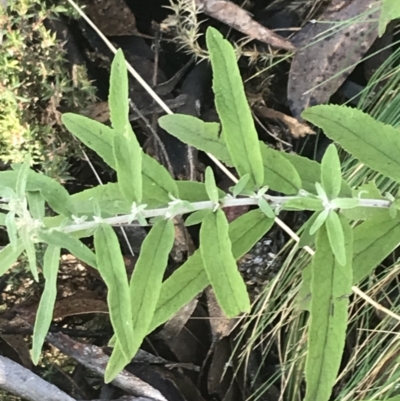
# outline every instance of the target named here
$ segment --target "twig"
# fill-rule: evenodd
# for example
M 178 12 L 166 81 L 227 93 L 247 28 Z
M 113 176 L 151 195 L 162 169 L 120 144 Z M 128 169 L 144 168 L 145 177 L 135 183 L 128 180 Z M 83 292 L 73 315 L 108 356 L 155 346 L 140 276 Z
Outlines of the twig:
M 11 360 L 0 355 L 0 387 L 3 389 L 24 399 L 32 401 L 77 401 L 65 393 L 52 384 L 49 383 L 32 372 Z

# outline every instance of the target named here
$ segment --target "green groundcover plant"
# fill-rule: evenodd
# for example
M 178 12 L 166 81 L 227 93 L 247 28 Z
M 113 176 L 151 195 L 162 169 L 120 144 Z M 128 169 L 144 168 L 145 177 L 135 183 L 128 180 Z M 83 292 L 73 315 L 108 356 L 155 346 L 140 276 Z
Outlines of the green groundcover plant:
M 38 363 L 45 338 L 51 322 L 56 295 L 56 284 L 61 248 L 65 248 L 78 258 L 99 271 L 107 287 L 110 318 L 114 330 L 113 351 L 106 369 L 105 380 L 109 383 L 131 361 L 146 335 L 165 322 L 210 284 L 226 317 L 234 317 L 250 311 L 250 303 L 245 284 L 236 266 L 236 260 L 246 253 L 272 226 L 281 210 L 306 210 L 314 212 L 304 227 L 301 245 L 316 249 L 311 263 L 303 272 L 302 300 L 308 293 L 309 305 L 303 305 L 309 312 L 307 361 L 305 371 L 306 401 L 325 401 L 329 399 L 339 369 L 345 343 L 349 300 L 352 290 L 400 243 L 400 198 L 395 194 L 384 194 L 377 199 L 350 187 L 342 177 L 340 161 L 335 143 L 329 146 L 320 164 L 297 155 L 287 154 L 271 149 L 259 140 L 245 95 L 233 48 L 215 29 L 209 27 L 206 37 L 213 73 L 213 88 L 222 131 L 218 123 L 208 123 L 188 115 L 166 115 L 159 119 L 160 126 L 181 140 L 235 168 L 240 178 L 227 194 L 217 187 L 212 169 L 206 168 L 204 183 L 174 180 L 164 167 L 143 152 L 129 123 L 128 77 L 123 52 L 118 51 L 112 64 L 109 99 L 111 127 L 75 114 L 64 114 L 62 120 L 68 130 L 99 155 L 117 174 L 117 182 L 99 186 L 71 195 L 56 181 L 30 169 L 29 159 L 0 174 L 0 194 L 2 202 L 0 222 L 7 230 L 10 242 L 0 253 L 0 274 L 4 274 L 22 253 L 26 253 L 33 278 L 39 280 L 35 244 L 46 244 L 43 265 L 45 285 L 36 317 L 31 353 L 34 363 Z M 370 168 L 400 182 L 400 138 L 398 130 L 377 121 L 361 111 L 341 106 L 323 105 L 310 108 L 303 113 L 303 118 L 323 129 L 326 135 Z M 162 281 L 174 238 L 173 217 L 187 214 L 186 225 L 200 224 L 200 248 L 167 279 Z M 134 223 L 152 226 L 144 241 L 132 277 L 128 279 L 117 237 L 112 226 Z M 240 205 L 256 206 L 229 224 L 222 209 Z M 94 236 L 94 252 L 79 239 Z M 271 196 L 270 189 L 283 195 Z

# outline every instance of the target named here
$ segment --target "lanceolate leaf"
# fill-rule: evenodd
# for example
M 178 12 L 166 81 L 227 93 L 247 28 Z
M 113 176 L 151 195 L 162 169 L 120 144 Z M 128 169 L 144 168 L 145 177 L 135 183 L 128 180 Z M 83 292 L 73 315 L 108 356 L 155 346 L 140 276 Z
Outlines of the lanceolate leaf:
M 169 319 L 180 309 L 189 302 L 205 288 L 209 283 L 203 264 L 199 249 L 175 272 L 163 283 L 155 314 L 149 330 L 150 332 Z M 238 259 L 251 249 L 258 240 L 271 228 L 274 223 L 274 219 L 267 218 L 259 209 L 248 212 L 232 222 L 229 226 L 229 236 L 232 242 L 232 251 L 235 259 Z
M 379 26 L 378 31 L 380 38 L 384 33 L 385 31 L 388 23 L 393 20 L 396 19 L 400 18 L 400 5 L 398 1 L 396 0 L 383 0 L 382 5 L 381 14 L 379 20 Z
M 215 103 L 221 121 L 224 134 L 224 139 L 233 162 L 240 175 L 250 174 L 252 184 L 261 187 L 264 182 L 264 172 L 259 142 L 250 108 L 246 98 L 243 84 L 238 67 L 234 51 L 228 41 L 224 40 L 221 34 L 215 28 L 208 28 L 206 35 L 207 46 L 209 50 L 213 73 L 213 87 L 215 95 Z
M 134 337 L 132 340 L 132 346 L 136 353 L 140 346 L 149 329 L 159 297 L 164 273 L 168 260 L 168 256 L 173 244 L 174 238 L 174 227 L 172 221 L 168 220 L 162 220 L 155 224 L 143 242 L 138 260 L 135 266 L 130 283 Z M 129 361 L 124 359 L 118 342 L 115 347 L 106 370 L 106 374 L 105 378 L 106 382 L 112 381 L 115 377 L 125 366 Z
M 327 230 L 324 226 L 319 230 L 316 241 L 316 252 L 313 257 L 311 269 L 312 270 L 311 291 L 312 296 L 310 309 L 311 315 L 308 337 L 308 350 L 306 364 L 306 380 L 307 384 L 305 401 L 328 401 L 339 369 L 345 343 L 348 313 L 348 297 L 351 293 L 352 279 L 351 256 L 352 252 L 351 229 L 346 220 L 343 220 L 344 229 L 347 246 L 346 251 L 346 259 L 348 263 L 342 267 L 336 260 L 330 246 Z
M 143 153 L 142 166 L 143 182 L 144 202 L 148 204 L 148 200 L 153 199 L 163 203 L 170 202 L 169 193 L 178 198 L 179 193 L 177 184 L 164 166 L 159 163 L 153 158 L 148 155 Z
M 326 225 L 328 236 L 332 251 L 340 265 L 344 266 L 346 263 L 345 236 L 344 238 L 343 228 L 341 223 L 343 219 L 341 220 L 336 212 L 330 211 L 326 220 Z
M 22 228 L 19 232 L 20 236 L 28 258 L 29 266 L 31 272 L 35 280 L 35 281 L 39 281 L 37 265 L 36 252 L 34 244 L 29 233 L 26 228 Z
M 109 99 L 110 120 L 114 129 L 122 135 L 126 133 L 129 125 L 130 127 L 129 114 L 129 90 L 128 76 L 125 59 L 122 50 L 118 49 L 117 53 L 116 53 L 111 66 Z
M 224 139 L 224 135 L 219 136 L 219 125 L 215 123 L 206 123 L 201 120 L 191 116 L 174 114 L 163 116 L 159 119 L 160 126 L 172 135 L 198 149 L 212 154 L 220 160 L 229 166 L 233 165 L 232 160 L 227 149 Z M 293 166 L 282 153 L 270 148 L 259 141 L 264 169 L 264 181 L 263 185 L 267 185 L 274 190 L 288 194 L 296 194 L 301 186 L 301 179 Z M 316 175 L 316 179 L 319 180 L 319 168 Z M 311 160 L 303 158 L 311 163 Z M 312 181 L 313 188 L 315 181 Z M 317 162 L 313 162 L 318 166 Z
M 300 176 L 291 162 L 284 157 L 283 152 L 279 152 L 265 145 L 260 143 L 262 158 L 264 169 L 264 185 L 267 185 L 273 189 L 288 195 L 292 195 L 297 194 L 300 188 L 302 188 L 302 181 Z
M 106 224 L 100 224 L 96 230 L 94 236 L 94 240 L 97 262 L 97 267 L 108 289 L 108 301 L 110 317 L 117 339 L 121 346 L 124 356 L 128 359 L 132 358 L 134 351 L 133 347 L 131 346 L 133 337 L 132 317 L 130 293 L 126 270 L 117 237 L 112 227 Z
M 29 207 L 30 212 L 33 218 L 37 219 L 41 221 L 42 221 L 45 215 L 45 201 L 39 191 L 33 191 L 31 192 L 27 192 L 27 196 Z
M 40 232 L 39 236 L 41 240 L 51 245 L 55 246 L 69 250 L 72 254 L 85 263 L 94 268 L 97 268 L 96 261 L 96 255 L 85 245 L 78 239 L 72 236 L 57 230 L 46 231 Z
M 17 240 L 15 247 L 10 244 L 9 244 L 3 248 L 0 252 L 0 277 L 7 272 L 10 267 L 15 263 L 20 255 L 24 249 L 24 248 L 23 244 L 21 240 Z
M 206 192 L 205 184 L 200 182 L 188 181 L 176 181 L 177 186 L 179 191 L 179 198 L 191 202 L 203 201 L 208 200 L 207 190 Z M 222 198 L 226 195 L 225 192 L 218 188 L 218 198 Z
M 207 123 L 195 117 L 183 114 L 174 114 L 170 115 L 165 115 L 159 118 L 159 125 L 171 135 L 192 146 L 200 150 L 210 153 L 229 166 L 233 166 L 232 161 L 225 143 L 220 136 L 220 124 L 216 123 Z
M 227 317 L 233 317 L 243 312 L 248 312 L 250 309 L 250 301 L 245 284 L 238 270 L 235 259 L 232 253 L 232 245 L 228 235 L 229 227 L 225 214 L 219 209 L 215 213 L 211 212 L 203 219 L 200 231 L 200 248 L 203 261 L 206 272 L 214 291 L 219 304 Z
M 66 113 L 62 115 L 62 121 L 68 130 L 70 132 L 80 140 L 85 145 L 96 152 L 108 165 L 114 169 L 116 168 L 115 161 L 112 149 L 112 139 L 114 135 L 114 130 L 107 126 L 94 120 L 92 120 L 87 117 L 71 113 Z
M 335 144 L 330 144 L 327 149 L 322 159 L 321 166 L 321 182 L 324 189 L 329 199 L 337 198 L 340 192 L 342 179 L 340 159 L 339 158 Z
M 325 133 L 328 137 L 337 142 L 348 152 L 372 169 L 377 171 L 386 176 L 400 182 L 400 160 L 398 156 L 400 153 L 400 138 L 398 133 L 398 129 L 378 121 L 360 110 L 344 106 L 330 105 L 321 105 L 312 107 L 303 112 L 302 116 L 306 119 L 324 130 Z
M 33 363 L 38 364 L 43 344 L 51 323 L 53 315 L 53 311 L 57 293 L 57 277 L 59 265 L 60 253 L 60 247 L 49 245 L 46 250 L 44 257 L 43 272 L 46 281 L 43 293 L 40 300 L 36 316 L 32 342 L 32 349 L 31 354 Z
M 400 241 L 400 218 L 399 216 L 394 219 L 390 217 L 388 211 L 387 213 L 374 216 L 370 218 L 361 224 L 354 228 L 354 249 L 353 266 L 354 284 L 357 284 L 371 273 L 398 245 Z
M 55 180 L 47 176 L 35 172 L 30 169 L 26 185 L 26 191 L 40 191 L 42 195 L 48 203 L 51 208 L 58 213 L 69 216 L 71 213 L 69 202 L 69 195 L 66 189 L 59 183 Z M 2 186 L 11 188 L 15 190 L 18 172 L 16 171 L 9 170 L 0 172 L 0 181 Z
M 16 193 L 19 199 L 23 199 L 25 196 L 27 182 L 30 169 L 29 168 L 29 163 L 27 159 L 25 162 L 20 165 L 17 171 L 18 175 L 17 174 Z
M 127 202 L 131 203 L 135 202 L 139 204 L 142 200 L 143 187 L 142 180 L 142 150 L 138 141 L 130 126 L 126 127 L 124 132 L 117 131 L 113 138 L 113 146 L 114 156 L 116 163 L 116 167 L 118 182 L 120 190 Z
M 209 199 L 213 202 L 217 203 L 219 199 L 219 192 L 217 187 L 216 184 L 213 172 L 211 168 L 212 167 L 207 167 L 205 173 L 205 185 L 207 194 Z

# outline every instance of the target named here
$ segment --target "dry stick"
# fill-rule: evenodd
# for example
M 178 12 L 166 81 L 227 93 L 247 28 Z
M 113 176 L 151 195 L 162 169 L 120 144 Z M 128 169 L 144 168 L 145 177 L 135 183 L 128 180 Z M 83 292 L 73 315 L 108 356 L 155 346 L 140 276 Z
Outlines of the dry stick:
M 32 401 L 76 401 L 75 399 L 43 379 L 24 367 L 5 357 L 0 356 L 0 387 L 24 399 Z
M 171 110 L 146 82 L 142 78 L 130 64 L 126 62 L 128 70 L 132 75 L 143 87 L 148 93 L 160 106 L 167 114 L 174 114 Z M 73 0 L 67 0 L 73 7 L 96 32 L 113 53 L 115 54 L 117 50 L 105 36 L 80 8 Z M 400 321 L 400 316 L 399 316 L 373 300 L 356 286 L 352 286 L 352 291 L 374 307 L 391 317 L 399 321 Z M 217 160 L 213 155 L 206 153 L 209 158 L 236 184 L 238 180 L 219 160 Z M 298 243 L 300 239 L 283 221 L 276 217 L 274 222 L 279 226 Z M 312 257 L 316 252 L 306 245 L 304 248 Z

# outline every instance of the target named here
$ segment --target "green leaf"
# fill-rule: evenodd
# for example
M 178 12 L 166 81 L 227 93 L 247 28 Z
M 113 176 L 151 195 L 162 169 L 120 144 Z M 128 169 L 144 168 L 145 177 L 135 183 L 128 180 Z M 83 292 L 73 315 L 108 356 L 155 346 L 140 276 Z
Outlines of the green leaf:
M 312 216 L 302 225 L 301 230 L 300 240 L 298 244 L 298 248 L 301 248 L 307 246 L 311 246 L 313 245 L 315 241 L 314 234 L 310 233 L 311 228 L 316 220 L 320 214 L 320 213 L 316 212 L 312 214 Z M 314 231 L 317 231 L 319 227 L 318 228 Z
M 128 203 L 136 202 L 136 203 L 140 204 L 142 200 L 143 189 L 142 178 L 142 150 L 130 125 L 126 127 L 124 132 L 117 131 L 113 138 L 113 146 L 114 156 L 116 163 L 116 167 L 119 189 Z
M 60 251 L 60 247 L 49 245 L 45 251 L 43 267 L 43 274 L 46 280 L 44 290 L 40 300 L 36 316 L 32 341 L 32 347 L 31 354 L 33 363 L 37 366 L 41 353 L 42 347 L 51 324 L 57 292 L 57 276 L 59 267 Z
M 343 210 L 346 209 L 353 209 L 357 207 L 360 203 L 358 199 L 354 198 L 336 198 L 331 201 L 331 204 L 335 206 L 337 208 L 339 208 Z
M 5 224 L 7 231 L 7 235 L 8 235 L 11 246 L 15 247 L 17 243 L 18 239 L 18 233 L 15 216 L 15 213 L 11 212 L 9 212 L 6 216 L 5 220 Z
M 196 211 L 189 215 L 185 221 L 185 226 L 187 227 L 199 224 L 203 219 L 205 216 L 205 215 L 209 213 L 209 210 L 207 209 L 203 209 L 205 210 L 200 210 Z
M 143 340 L 147 334 L 152 321 L 161 290 L 163 276 L 168 260 L 168 256 L 174 241 L 174 226 L 171 220 L 164 220 L 156 223 L 150 231 L 142 245 L 138 261 L 136 263 L 132 276 L 130 284 L 134 338 L 132 340 L 132 346 L 135 350 L 134 356 L 139 348 Z M 129 363 L 130 359 L 126 360 L 123 356 L 119 343 L 115 347 L 106 370 L 105 379 L 106 383 L 111 382 L 120 371 Z
M 287 201 L 282 205 L 282 209 L 285 210 L 304 210 L 317 211 L 322 210 L 324 209 L 322 204 L 321 199 L 308 197 L 304 197 L 302 198 L 292 199 Z
M 279 152 L 260 142 L 260 145 L 264 170 L 264 185 L 268 186 L 272 189 L 283 193 L 289 195 L 297 194 L 300 188 L 302 188 L 302 181 L 300 176 L 296 169 L 291 162 L 291 161 L 286 158 L 284 152 Z
M 358 207 L 351 209 L 341 211 L 342 214 L 346 216 L 350 220 L 365 220 L 373 216 L 378 215 L 383 213 L 386 214 L 386 211 L 378 208 L 364 207 L 358 206 Z M 356 189 L 353 190 L 353 198 L 368 199 L 385 199 L 381 194 L 374 181 L 371 181 L 366 184 L 362 185 Z
M 309 234 L 312 236 L 321 228 L 327 219 L 329 214 L 329 212 L 328 210 L 324 210 L 318 214 L 315 218 L 309 230 Z
M 126 270 L 117 237 L 112 227 L 106 224 L 102 223 L 97 228 L 94 235 L 94 244 L 95 246 L 97 267 L 108 289 L 108 302 L 111 322 L 117 338 L 122 348 L 122 352 L 127 359 L 131 358 L 134 353 L 133 347 L 131 346 L 133 337 L 132 317 L 130 293 Z
M 377 215 L 370 218 L 361 224 L 354 228 L 354 247 L 353 266 L 354 284 L 357 284 L 370 275 L 373 270 L 397 247 L 400 241 L 400 218 L 391 219 L 388 212 L 385 214 Z
M 398 129 L 378 121 L 360 110 L 343 106 L 331 105 L 320 105 L 309 108 L 302 113 L 303 118 L 322 128 L 327 136 L 339 144 L 348 152 L 372 169 L 377 171 L 386 176 L 400 182 L 400 160 L 398 156 L 400 153 L 400 139 Z
M 39 234 L 39 239 L 48 244 L 62 248 L 66 249 L 79 259 L 93 268 L 97 268 L 96 259 L 96 255 L 85 245 L 78 239 L 72 236 L 57 230 L 52 230 L 48 231 L 41 231 Z
M 400 6 L 398 1 L 396 0 L 383 0 L 382 3 L 381 16 L 380 14 L 378 32 L 380 38 L 383 34 L 384 34 L 387 26 L 390 21 L 400 18 Z
M 212 202 L 217 203 L 218 203 L 219 199 L 219 195 L 218 188 L 217 188 L 214 176 L 212 169 L 208 166 L 206 169 L 205 174 L 205 186 L 208 197 Z
M 234 50 L 229 42 L 223 39 L 222 35 L 215 29 L 210 27 L 206 33 L 206 39 L 213 71 L 213 88 L 215 96 L 215 103 L 221 122 L 223 131 L 224 139 L 233 162 L 240 175 L 250 174 L 252 185 L 259 187 L 263 186 L 264 180 L 264 172 L 259 142 L 250 108 L 247 101 Z
M 193 202 L 204 201 L 209 199 L 207 193 L 206 188 L 204 183 L 191 181 L 175 181 L 178 188 L 179 194 L 179 198 L 183 200 L 188 200 L 186 201 Z M 225 192 L 218 188 L 218 198 L 220 199 L 227 195 Z
M 70 133 L 71 133 L 75 136 L 85 145 L 96 152 L 111 168 L 115 169 L 116 167 L 112 146 L 113 137 L 115 133 L 113 129 L 103 124 L 84 116 L 71 113 L 66 113 L 62 115 L 62 121 Z
M 20 229 L 19 232 L 20 236 L 28 258 L 28 262 L 29 264 L 30 270 L 34 278 L 37 283 L 39 281 L 37 265 L 36 252 L 34 244 L 31 238 L 31 236 L 27 228 L 23 227 L 25 228 Z
M 163 283 L 155 314 L 149 330 L 149 333 L 165 322 L 189 302 L 206 287 L 209 283 L 204 267 L 200 252 L 198 249 L 188 260 Z M 258 208 L 245 214 L 234 220 L 229 226 L 229 236 L 232 242 L 232 251 L 235 259 L 238 259 L 248 252 L 255 244 L 274 224 L 274 219 L 268 219 Z
M 232 187 L 229 188 L 229 189 L 234 197 L 236 197 L 242 193 L 245 189 L 250 179 L 250 175 L 249 174 L 245 174 L 245 175 L 241 177 L 237 183 Z
M 39 191 L 52 209 L 56 212 L 65 216 L 70 216 L 71 212 L 69 201 L 69 195 L 65 188 L 55 180 L 42 174 L 37 173 L 29 169 L 29 171 L 26 187 L 26 191 Z M 17 171 L 9 170 L 0 172 L 0 182 L 2 186 L 10 188 L 14 190 L 16 189 L 16 185 L 18 173 Z
M 31 192 L 27 192 L 27 197 L 29 206 L 29 210 L 33 218 L 42 221 L 45 215 L 45 201 L 39 191 L 35 191 Z
M 340 161 L 336 147 L 334 144 L 330 144 L 327 149 L 322 159 L 321 166 L 321 182 L 324 189 L 329 199 L 337 198 L 340 192 L 342 179 L 341 170 L 341 166 Z
M 326 220 L 326 226 L 328 234 L 329 240 L 333 253 L 340 265 L 344 266 L 346 264 L 346 260 L 345 239 L 343 229 L 341 222 L 343 219 L 341 220 L 336 212 L 330 211 Z
M 111 65 L 109 99 L 108 100 L 110 112 L 110 120 L 113 128 L 121 135 L 125 135 L 130 124 L 129 117 L 129 89 L 128 74 L 125 60 L 122 49 L 118 49 L 115 55 Z M 116 159 L 117 163 L 118 159 Z
M 345 342 L 348 314 L 349 294 L 351 294 L 352 278 L 351 258 L 352 250 L 352 233 L 347 221 L 343 219 L 344 233 L 346 240 L 346 259 L 348 263 L 342 267 L 336 260 L 331 248 L 327 231 L 324 225 L 318 232 L 316 242 L 316 252 L 313 258 L 311 268 L 312 272 L 311 287 L 312 296 L 310 309 L 311 313 L 311 318 L 308 335 L 308 348 L 305 372 L 307 385 L 305 401 L 328 401 L 339 369 Z
M 268 217 L 272 219 L 276 218 L 275 217 L 275 214 L 272 208 L 268 202 L 262 197 L 260 199 L 259 197 L 258 205 L 263 213 Z
M 178 186 L 166 168 L 159 163 L 153 158 L 148 155 L 143 153 L 142 166 L 144 199 L 142 200 L 150 207 L 155 200 L 162 204 L 170 201 L 169 194 L 170 194 L 177 198 L 179 197 L 179 193 Z
M 174 114 L 161 116 L 158 121 L 160 126 L 171 135 L 199 150 L 209 153 L 213 155 L 225 164 L 232 168 L 233 164 L 224 140 L 219 136 L 220 132 L 220 124 L 216 123 L 207 123 L 195 117 L 183 114 Z
M 176 137 L 182 141 L 204 152 L 210 153 L 229 166 L 234 166 L 225 143 L 223 135 L 219 137 L 219 125 L 215 123 L 206 123 L 197 118 L 185 115 L 174 114 L 163 116 L 159 119 L 159 125 L 170 134 Z M 261 151 L 264 171 L 264 180 L 263 185 L 267 185 L 273 190 L 288 194 L 296 194 L 301 186 L 301 179 L 286 154 L 270 148 L 262 142 L 259 142 Z M 319 180 L 320 175 L 319 164 L 310 160 L 297 156 L 298 165 L 305 165 L 304 173 L 309 175 L 310 165 L 316 167 L 316 173 L 308 178 L 312 183 L 312 189 L 314 192 L 314 184 L 315 180 Z
M 299 309 L 306 311 L 310 311 L 311 297 L 311 289 L 312 271 L 312 267 L 310 263 L 303 269 L 302 274 L 302 282 L 298 293 L 296 297 L 296 302 Z
M 26 160 L 25 162 L 20 165 L 17 171 L 17 175 L 16 192 L 18 198 L 20 199 L 24 199 L 26 190 L 27 183 L 30 167 L 29 160 Z
M 1 248 L 0 255 L 0 277 L 4 275 L 12 265 L 16 262 L 18 258 L 21 254 L 23 252 L 24 248 L 23 244 L 21 240 L 17 240 L 17 241 L 14 247 L 10 244 L 9 244 L 2 249 Z
M 250 309 L 250 301 L 245 284 L 238 270 L 232 251 L 232 245 L 228 235 L 229 231 L 229 225 L 225 215 L 222 210 L 218 210 L 214 213 L 211 212 L 204 217 L 200 231 L 200 249 L 205 269 L 208 277 L 213 288 L 218 302 L 227 317 L 233 317 L 243 312 L 248 312 Z

